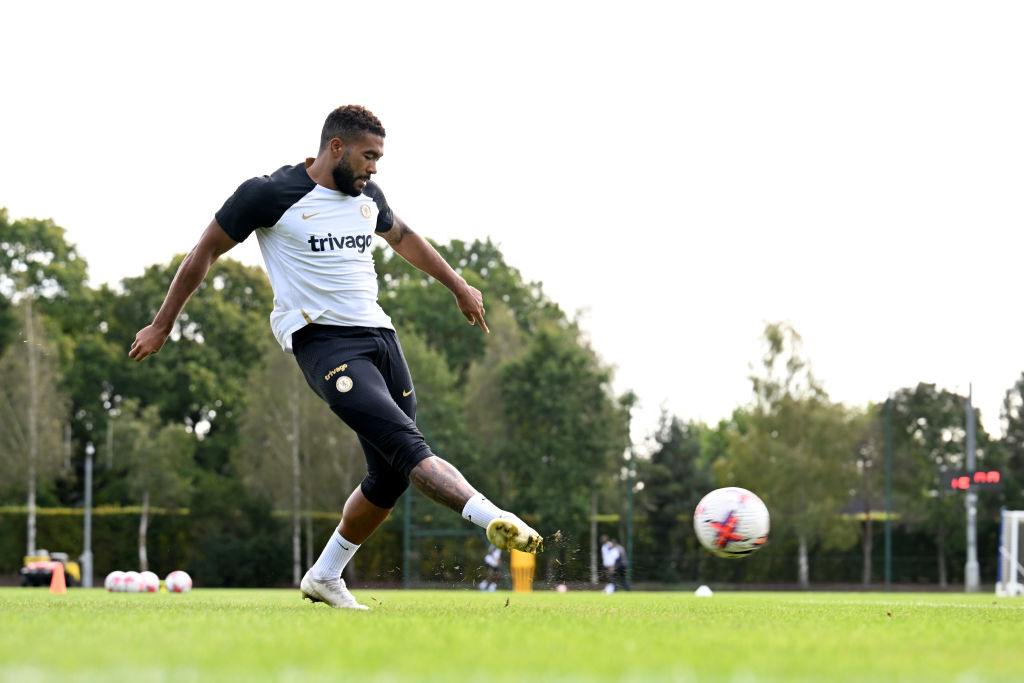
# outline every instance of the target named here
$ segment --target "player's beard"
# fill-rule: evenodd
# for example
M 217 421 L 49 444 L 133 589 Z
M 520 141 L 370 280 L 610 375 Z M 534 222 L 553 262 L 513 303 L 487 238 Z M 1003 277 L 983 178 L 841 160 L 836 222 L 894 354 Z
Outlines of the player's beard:
M 338 190 L 353 197 L 362 194 L 360 190 L 356 189 L 355 184 L 356 178 L 353 170 L 348 160 L 348 153 L 346 152 L 332 170 L 332 177 Z M 361 178 L 367 181 L 368 178 Z

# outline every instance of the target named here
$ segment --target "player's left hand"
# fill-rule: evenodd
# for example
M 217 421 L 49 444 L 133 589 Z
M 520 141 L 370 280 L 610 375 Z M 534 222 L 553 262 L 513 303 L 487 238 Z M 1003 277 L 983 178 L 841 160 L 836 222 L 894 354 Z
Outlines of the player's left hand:
M 457 303 L 460 310 L 471 325 L 478 324 L 485 333 L 489 333 L 489 330 L 484 319 L 485 310 L 482 301 L 482 293 L 477 289 L 467 283 L 467 284 L 455 293 Z

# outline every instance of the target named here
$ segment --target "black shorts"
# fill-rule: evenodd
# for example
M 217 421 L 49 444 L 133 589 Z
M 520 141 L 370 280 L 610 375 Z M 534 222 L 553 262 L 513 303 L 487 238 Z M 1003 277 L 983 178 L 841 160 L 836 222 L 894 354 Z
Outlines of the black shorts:
M 433 455 L 415 423 L 416 399 L 410 373 L 395 332 L 389 329 L 310 324 L 293 334 L 292 340 L 294 355 L 309 385 L 359 437 L 367 463 L 367 475 L 360 486 L 370 503 L 390 509 L 408 486 L 409 473 L 419 462 Z

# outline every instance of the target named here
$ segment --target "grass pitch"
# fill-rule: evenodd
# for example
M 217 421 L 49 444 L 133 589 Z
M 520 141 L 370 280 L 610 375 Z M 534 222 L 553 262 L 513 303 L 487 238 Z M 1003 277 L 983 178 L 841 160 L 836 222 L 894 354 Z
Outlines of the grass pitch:
M 100 590 L 72 589 L 67 595 L 51 595 L 46 589 L 0 588 L 0 681 L 299 681 L 520 681 L 524 680 L 629 681 L 956 681 L 1021 680 L 1024 671 L 1024 600 L 960 594 L 716 593 L 712 598 L 698 598 L 689 593 L 509 593 L 354 590 L 370 612 L 348 612 L 300 601 L 298 590 L 197 590 L 185 595 L 110 594 Z

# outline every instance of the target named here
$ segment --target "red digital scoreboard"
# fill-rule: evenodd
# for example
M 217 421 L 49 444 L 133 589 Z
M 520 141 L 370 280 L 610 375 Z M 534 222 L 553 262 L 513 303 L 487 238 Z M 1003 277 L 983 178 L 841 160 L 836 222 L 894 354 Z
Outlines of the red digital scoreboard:
M 1002 488 L 1002 476 L 998 470 L 991 470 L 983 471 L 979 470 L 974 472 L 954 471 L 942 473 L 942 485 L 945 490 L 959 491 L 978 490 L 998 490 Z

